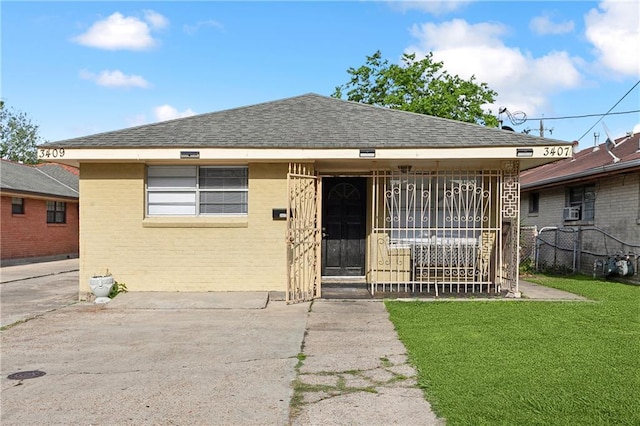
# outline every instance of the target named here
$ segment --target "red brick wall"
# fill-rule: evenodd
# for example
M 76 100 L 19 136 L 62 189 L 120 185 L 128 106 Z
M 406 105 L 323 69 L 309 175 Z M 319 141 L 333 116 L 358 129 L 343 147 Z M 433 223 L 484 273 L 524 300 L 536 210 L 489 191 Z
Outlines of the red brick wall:
M 11 211 L 11 196 L 2 196 L 0 202 L 0 234 L 1 238 L 0 247 L 0 256 L 1 260 L 74 254 L 79 254 L 79 234 L 78 203 L 67 201 L 66 210 L 66 224 L 47 224 L 46 217 L 46 200 L 24 198 L 24 215 L 13 215 Z

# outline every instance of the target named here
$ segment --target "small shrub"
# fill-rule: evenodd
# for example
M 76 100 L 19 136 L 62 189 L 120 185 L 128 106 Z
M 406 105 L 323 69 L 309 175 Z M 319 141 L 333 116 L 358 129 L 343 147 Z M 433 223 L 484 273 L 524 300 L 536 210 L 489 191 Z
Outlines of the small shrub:
M 118 295 L 118 294 L 127 292 L 128 291 L 125 283 L 119 283 L 121 282 L 114 281 L 114 283 L 112 287 L 108 297 L 112 299 Z
M 521 262 L 519 266 L 519 270 L 521 275 L 529 276 L 534 274 L 535 270 L 535 266 L 531 258 L 526 258 Z
M 573 275 L 574 273 L 572 268 L 565 265 L 559 263 L 549 264 L 543 262 L 539 267 L 539 271 L 545 274 L 560 276 Z

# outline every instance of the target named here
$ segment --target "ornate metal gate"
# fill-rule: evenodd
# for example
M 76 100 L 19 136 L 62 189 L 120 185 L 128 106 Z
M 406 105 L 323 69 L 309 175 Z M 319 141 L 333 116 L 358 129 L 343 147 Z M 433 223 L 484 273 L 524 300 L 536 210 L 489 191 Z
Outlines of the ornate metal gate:
M 287 286 L 286 299 L 287 303 L 297 303 L 310 300 L 320 295 L 320 233 L 318 217 L 318 184 L 312 164 L 290 164 L 287 179 L 288 204 L 287 213 Z
M 500 212 L 499 183 L 502 176 L 502 170 L 455 170 L 447 171 L 429 170 L 419 171 L 374 171 L 371 210 L 373 226 L 370 241 L 369 268 L 368 272 L 372 292 L 433 292 L 437 293 L 484 292 L 500 292 L 500 277 L 498 271 L 501 246 L 497 244 L 501 229 Z

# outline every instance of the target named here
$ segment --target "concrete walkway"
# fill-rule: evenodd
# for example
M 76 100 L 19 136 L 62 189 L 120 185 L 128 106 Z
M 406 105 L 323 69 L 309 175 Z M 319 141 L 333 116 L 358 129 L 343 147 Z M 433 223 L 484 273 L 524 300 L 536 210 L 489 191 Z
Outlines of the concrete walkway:
M 25 321 L 78 302 L 78 259 L 69 259 L 69 260 L 46 262 L 4 267 L 0 267 L 0 326 L 4 327 L 21 321 Z
M 582 296 L 556 289 L 521 280 L 519 282 L 519 289 L 524 299 L 547 301 L 585 301 L 589 299 Z
M 304 358 L 298 368 L 299 373 L 293 385 L 292 425 L 438 425 L 445 423 L 436 417 L 416 382 L 416 371 L 408 362 L 406 350 L 398 338 L 382 301 L 345 300 L 341 301 L 320 299 L 313 302 L 309 314 L 303 348 Z
M 0 269 L 0 283 L 8 283 L 22 280 L 48 276 L 69 272 L 74 272 L 79 270 L 79 258 L 69 259 L 56 261 L 36 263 L 2 267 Z

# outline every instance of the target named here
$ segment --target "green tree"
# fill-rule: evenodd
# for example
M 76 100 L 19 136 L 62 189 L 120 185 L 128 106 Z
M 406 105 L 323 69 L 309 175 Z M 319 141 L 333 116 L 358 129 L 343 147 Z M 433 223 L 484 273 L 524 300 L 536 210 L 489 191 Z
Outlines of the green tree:
M 366 63 L 358 68 L 349 68 L 347 72 L 351 75 L 350 81 L 336 88 L 331 97 L 342 98 L 346 92 L 346 100 L 408 111 L 494 127 L 498 125 L 497 119 L 490 111 L 483 111 L 483 106 L 494 102 L 497 92 L 490 89 L 486 83 L 477 83 L 475 76 L 465 80 L 456 75 L 452 76 L 445 70 L 443 62 L 434 62 L 432 52 L 420 60 L 416 60 L 416 54 L 403 54 L 402 65 L 392 64 L 382 58 L 381 51 L 376 51 L 373 55 L 367 56 Z
M 0 158 L 27 164 L 33 164 L 37 163 L 37 145 L 44 142 L 39 134 L 37 125 L 32 123 L 28 116 L 23 112 L 7 108 L 4 102 L 0 100 Z

